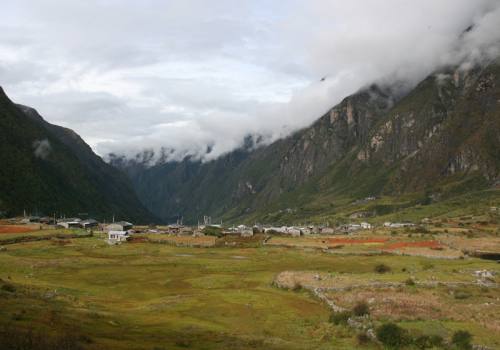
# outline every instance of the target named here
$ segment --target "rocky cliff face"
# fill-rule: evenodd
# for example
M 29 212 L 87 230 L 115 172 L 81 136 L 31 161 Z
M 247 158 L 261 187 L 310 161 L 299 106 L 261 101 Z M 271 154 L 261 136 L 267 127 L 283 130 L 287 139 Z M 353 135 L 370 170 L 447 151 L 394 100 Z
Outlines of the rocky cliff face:
M 260 218 L 268 211 L 286 208 L 300 208 L 302 204 L 317 201 L 319 197 L 331 198 L 342 195 L 356 199 L 364 196 L 384 194 L 390 195 L 422 191 L 443 192 L 444 184 L 475 178 L 474 186 L 486 187 L 498 182 L 500 151 L 500 75 L 499 62 L 495 61 L 484 67 L 465 70 L 449 68 L 430 76 L 403 97 L 397 96 L 388 89 L 373 86 L 348 97 L 309 127 L 275 143 L 252 151 L 238 150 L 208 163 L 185 161 L 157 165 L 149 167 L 136 162 L 115 158 L 112 162 L 127 171 L 141 199 L 149 209 L 165 219 L 180 215 L 189 221 L 195 221 L 203 215 L 222 216 L 228 219 Z
M 429 187 L 447 177 L 457 174 L 463 175 L 476 173 L 482 176 L 486 181 L 494 183 L 498 177 L 500 117 L 499 104 L 499 87 L 500 77 L 498 64 L 494 63 L 485 68 L 468 70 L 455 69 L 436 74 L 426 79 L 411 93 L 399 102 L 373 131 L 369 141 L 361 146 L 356 158 L 367 165 L 381 163 L 388 167 L 396 166 L 391 176 L 393 180 L 387 190 L 411 191 Z

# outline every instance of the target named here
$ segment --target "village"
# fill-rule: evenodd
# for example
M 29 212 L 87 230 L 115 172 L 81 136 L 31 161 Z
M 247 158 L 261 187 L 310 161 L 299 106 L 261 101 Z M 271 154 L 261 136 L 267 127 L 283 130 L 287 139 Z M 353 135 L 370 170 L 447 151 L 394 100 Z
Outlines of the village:
M 244 237 L 251 237 L 255 234 L 261 233 L 294 237 L 315 235 L 353 234 L 362 230 L 371 230 L 377 226 L 366 222 L 358 222 L 331 227 L 327 224 L 323 225 L 310 225 L 288 226 L 284 225 L 280 226 L 256 224 L 252 226 L 248 226 L 244 224 L 234 225 L 225 225 L 212 223 L 211 217 L 207 216 L 203 217 L 203 222 L 193 226 L 187 225 L 183 225 L 181 220 L 174 224 L 162 225 L 134 226 L 134 224 L 127 221 L 113 221 L 109 223 L 101 223 L 94 219 L 82 219 L 74 217 L 70 218 L 62 218 L 56 219 L 52 217 L 45 216 L 41 217 L 32 215 L 19 218 L 8 219 L 11 224 L 40 224 L 47 228 L 82 229 L 92 231 L 98 231 L 107 232 L 107 237 L 109 242 L 122 242 L 126 241 L 134 235 L 147 234 L 163 234 L 189 236 L 203 236 L 205 228 L 210 227 L 219 230 L 220 235 L 234 235 Z M 410 222 L 385 222 L 382 227 L 391 228 L 398 228 L 413 227 L 417 225 Z M 426 223 L 429 219 L 424 219 L 421 223 Z

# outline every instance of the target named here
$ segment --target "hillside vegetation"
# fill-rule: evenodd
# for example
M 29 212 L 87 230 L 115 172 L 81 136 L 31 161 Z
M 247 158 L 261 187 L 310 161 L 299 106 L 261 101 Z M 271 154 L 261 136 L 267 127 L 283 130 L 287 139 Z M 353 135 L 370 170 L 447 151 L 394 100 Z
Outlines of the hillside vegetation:
M 89 146 L 72 130 L 49 124 L 33 109 L 13 104 L 0 87 L 0 212 L 9 216 L 22 214 L 25 209 L 27 213 L 38 214 L 71 216 L 80 213 L 88 213 L 91 217 L 110 220 L 113 214 L 118 218 L 148 222 L 155 219 L 142 205 L 137 198 L 126 176 L 94 154 Z

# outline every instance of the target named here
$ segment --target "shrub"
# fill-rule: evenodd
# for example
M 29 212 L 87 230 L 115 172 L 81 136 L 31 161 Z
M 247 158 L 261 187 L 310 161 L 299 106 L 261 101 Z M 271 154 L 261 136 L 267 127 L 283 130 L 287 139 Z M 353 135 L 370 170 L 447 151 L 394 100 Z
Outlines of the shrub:
M 427 335 L 423 335 L 416 338 L 413 343 L 418 349 L 424 349 L 437 348 L 442 347 L 443 343 L 443 339 L 441 336 L 437 335 L 433 335 L 429 336 Z
M 415 286 L 415 282 L 412 278 L 408 278 L 405 282 L 406 285 L 409 286 Z
M 367 315 L 370 313 L 369 306 L 365 301 L 359 301 L 353 308 L 352 313 L 356 316 L 362 316 Z
M 431 342 L 431 338 L 430 337 L 426 335 L 422 335 L 422 336 L 417 337 L 414 342 L 414 345 L 419 349 L 425 349 L 432 348 L 433 346 Z
M 340 312 L 333 312 L 330 316 L 329 321 L 334 324 L 337 325 L 347 325 L 348 320 L 351 316 L 351 312 L 347 311 L 342 311 Z
M 205 235 L 212 236 L 221 237 L 222 235 L 222 229 L 218 227 L 210 226 L 206 226 L 202 231 Z
M 388 266 L 384 264 L 379 264 L 375 266 L 374 270 L 378 273 L 385 273 L 391 271 L 391 268 Z
M 452 337 L 451 343 L 457 348 L 463 350 L 472 349 L 472 343 L 471 345 L 472 336 L 468 331 L 460 330 L 454 333 Z
M 430 342 L 433 348 L 434 347 L 438 347 L 438 348 L 443 346 L 443 341 L 444 343 L 443 337 L 442 337 L 439 335 L 433 335 L 431 336 L 430 337 Z
M 454 293 L 454 298 L 460 300 L 466 299 L 472 296 L 471 295 L 469 292 L 465 291 L 458 291 Z
M 393 323 L 386 323 L 377 328 L 376 333 L 377 339 L 386 346 L 390 348 L 398 349 L 410 343 L 410 339 L 409 336 L 405 330 Z
M 14 293 L 16 290 L 16 289 L 12 284 L 6 283 L 1 286 L 1 289 L 5 291 L 10 293 Z

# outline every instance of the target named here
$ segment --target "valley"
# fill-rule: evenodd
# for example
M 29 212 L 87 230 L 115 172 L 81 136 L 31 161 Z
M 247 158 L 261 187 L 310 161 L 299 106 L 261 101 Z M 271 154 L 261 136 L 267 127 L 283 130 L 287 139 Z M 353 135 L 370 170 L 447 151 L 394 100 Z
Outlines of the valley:
M 0 350 L 500 350 L 500 0 L 359 1 L 229 1 L 25 0 L 2 3 L 0 18 Z

